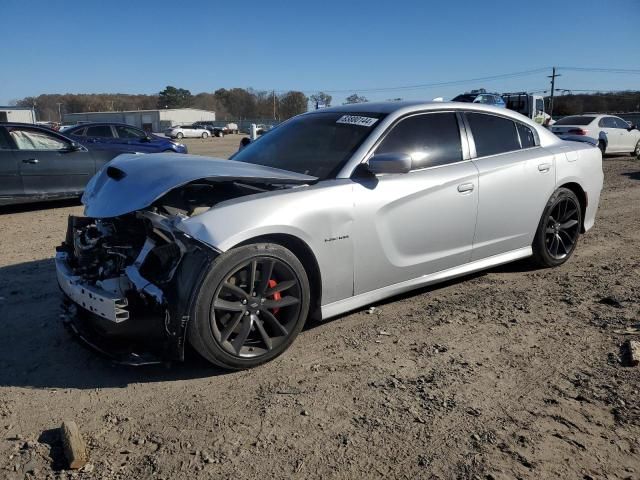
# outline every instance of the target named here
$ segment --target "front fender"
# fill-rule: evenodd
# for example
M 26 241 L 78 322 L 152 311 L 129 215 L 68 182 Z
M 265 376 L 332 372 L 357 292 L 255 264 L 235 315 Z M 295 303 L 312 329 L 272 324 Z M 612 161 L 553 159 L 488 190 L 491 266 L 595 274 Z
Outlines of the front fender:
M 242 198 L 220 204 L 206 212 L 180 222 L 176 227 L 192 237 L 223 252 L 257 237 L 282 234 L 293 236 L 305 243 L 313 253 L 320 269 L 322 281 L 322 303 L 330 303 L 353 295 L 353 248 L 352 239 L 353 215 L 352 184 L 350 180 L 336 180 L 309 187 L 296 188 L 253 197 Z

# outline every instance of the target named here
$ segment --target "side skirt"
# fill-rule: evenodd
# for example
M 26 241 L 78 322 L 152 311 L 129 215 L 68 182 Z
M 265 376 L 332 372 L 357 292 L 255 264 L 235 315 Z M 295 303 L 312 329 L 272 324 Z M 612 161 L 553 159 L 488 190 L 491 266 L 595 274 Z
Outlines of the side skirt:
M 327 319 L 384 299 L 396 295 L 421 287 L 430 285 L 492 267 L 528 257 L 532 255 L 532 248 L 530 246 L 479 260 L 445 270 L 388 286 L 331 303 L 321 307 L 322 319 Z

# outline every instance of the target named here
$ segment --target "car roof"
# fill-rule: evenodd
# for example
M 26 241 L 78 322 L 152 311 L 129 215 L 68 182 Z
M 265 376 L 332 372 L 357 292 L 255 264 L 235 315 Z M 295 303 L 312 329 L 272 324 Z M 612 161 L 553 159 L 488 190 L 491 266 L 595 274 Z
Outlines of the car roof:
M 369 113 L 384 114 L 398 116 L 409 114 L 415 112 L 435 110 L 457 110 L 474 111 L 497 114 L 503 116 L 510 117 L 518 121 L 532 124 L 531 120 L 517 112 L 503 108 L 478 103 L 458 102 L 449 101 L 445 102 L 435 101 L 400 101 L 398 102 L 376 102 L 351 104 L 334 107 L 323 108 L 306 113 L 302 115 L 311 115 L 315 113 L 321 113 L 325 112 L 330 113 Z

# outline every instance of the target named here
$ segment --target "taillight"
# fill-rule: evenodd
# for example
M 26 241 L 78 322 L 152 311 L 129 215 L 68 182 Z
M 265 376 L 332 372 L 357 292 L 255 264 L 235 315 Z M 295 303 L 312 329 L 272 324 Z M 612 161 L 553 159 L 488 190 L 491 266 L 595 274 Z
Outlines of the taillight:
M 589 132 L 587 130 L 580 128 L 574 128 L 576 129 L 571 129 L 567 131 L 568 134 L 577 135 L 585 135 Z

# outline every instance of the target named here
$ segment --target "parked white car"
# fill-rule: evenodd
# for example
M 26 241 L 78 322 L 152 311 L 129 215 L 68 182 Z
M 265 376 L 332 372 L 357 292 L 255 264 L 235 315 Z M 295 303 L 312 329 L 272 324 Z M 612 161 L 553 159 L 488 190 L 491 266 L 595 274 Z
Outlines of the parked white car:
M 631 125 L 626 121 L 618 117 L 610 115 L 595 115 L 580 115 L 564 117 L 551 126 L 551 131 L 559 137 L 565 140 L 583 141 L 587 140 L 598 146 L 603 153 L 630 153 L 640 158 L 640 132 L 635 125 Z
M 207 138 L 210 136 L 210 132 L 203 126 L 185 125 L 180 126 L 176 126 L 169 128 L 164 131 L 165 136 L 172 138 L 182 139 L 183 138 Z

